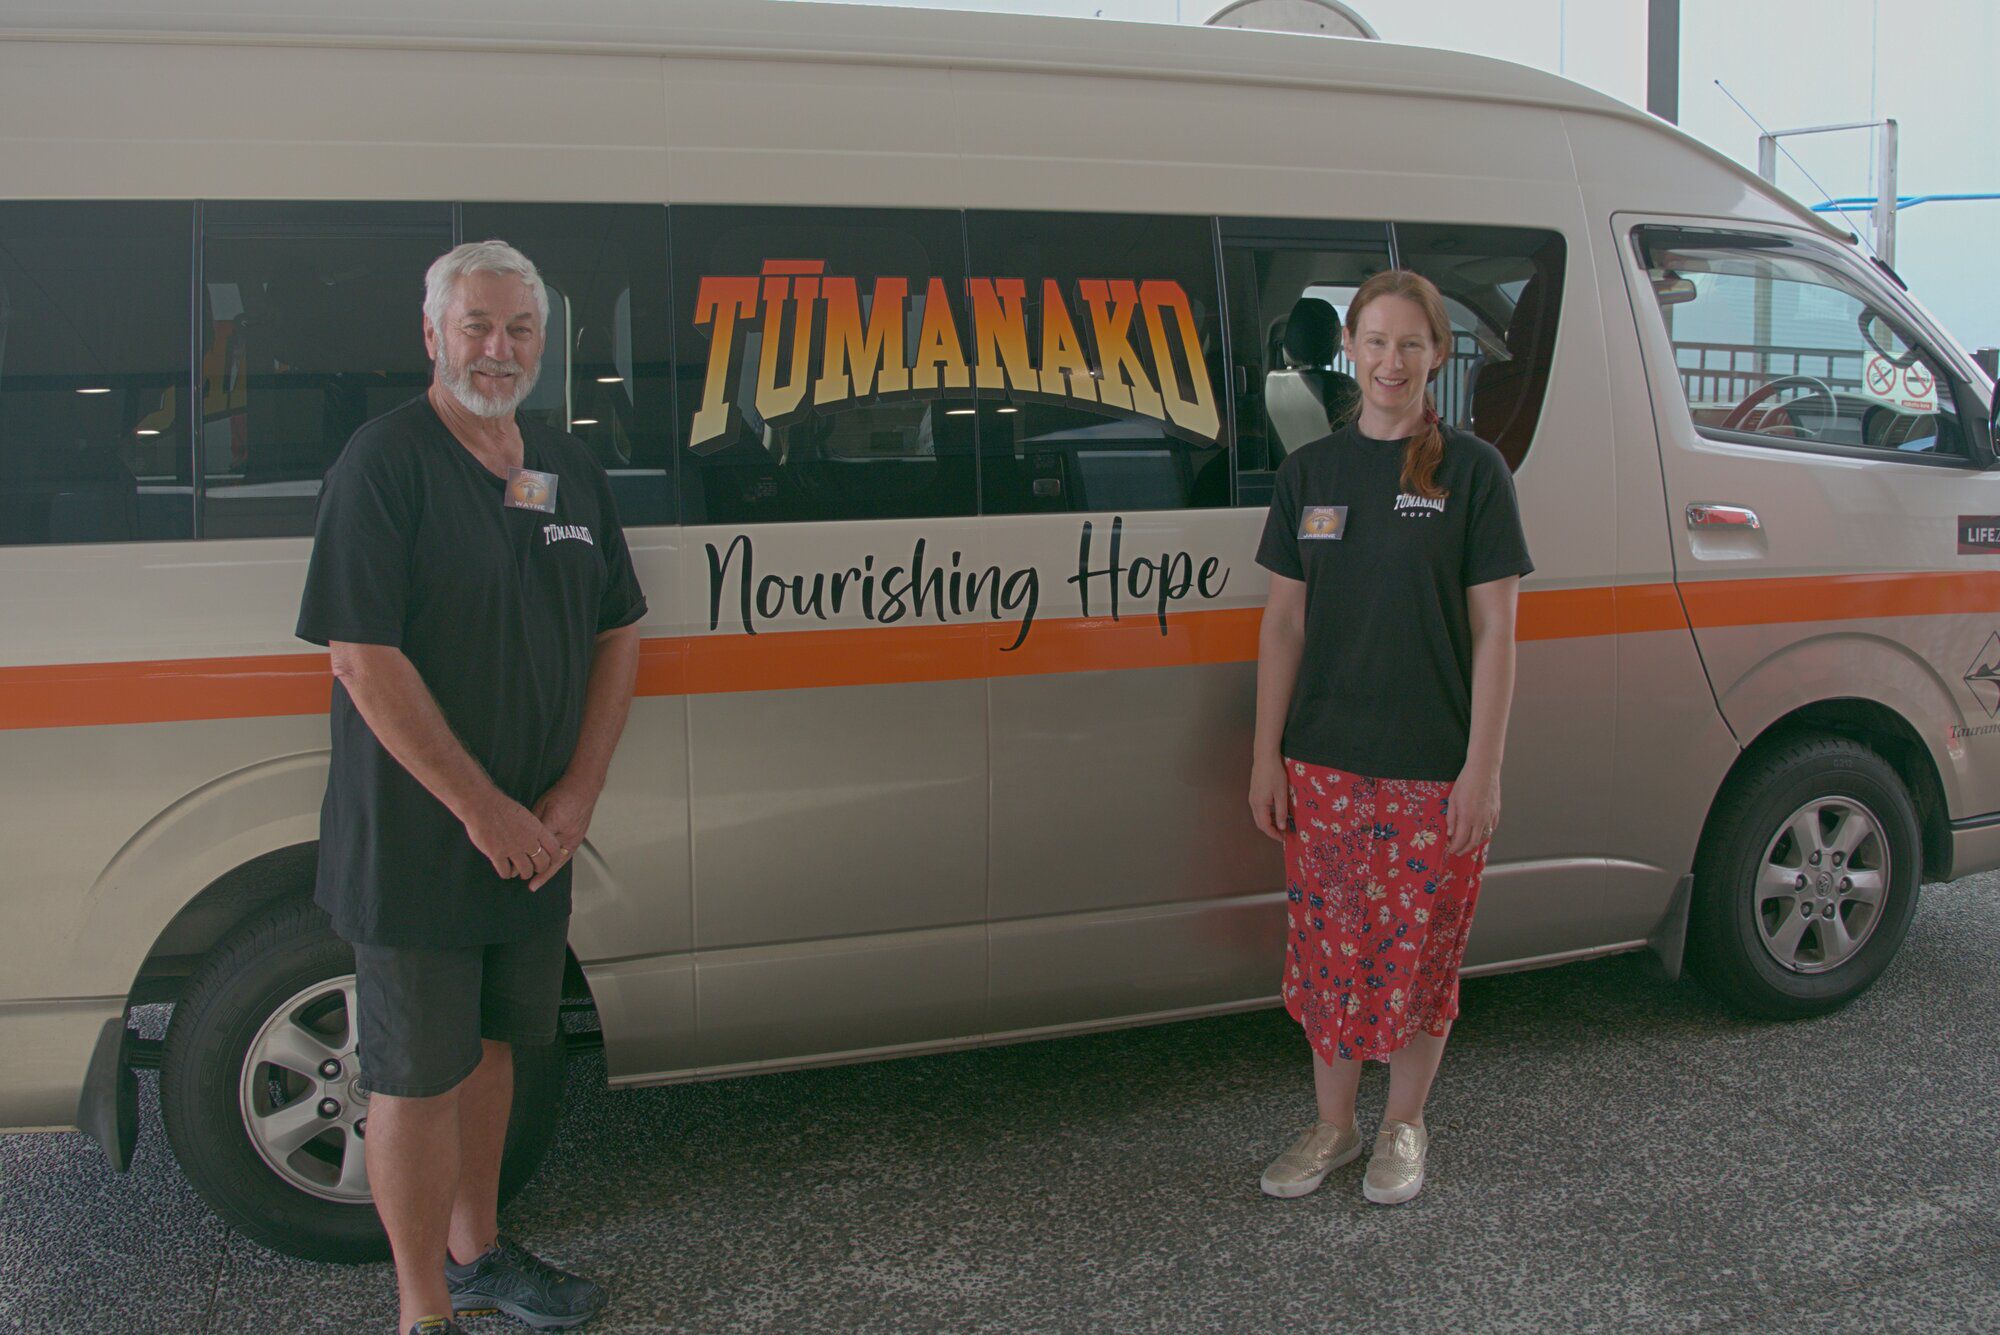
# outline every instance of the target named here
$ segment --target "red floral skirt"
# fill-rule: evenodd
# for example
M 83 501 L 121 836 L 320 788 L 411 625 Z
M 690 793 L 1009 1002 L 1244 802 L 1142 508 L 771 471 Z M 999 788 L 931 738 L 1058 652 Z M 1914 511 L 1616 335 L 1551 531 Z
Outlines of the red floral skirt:
M 1459 974 L 1487 855 L 1486 843 L 1459 857 L 1447 856 L 1446 817 L 1450 782 L 1376 779 L 1287 759 L 1293 827 L 1286 839 L 1288 943 L 1283 989 L 1284 1003 L 1322 1059 L 1387 1058 L 1421 1031 L 1442 1037 L 1458 1014 Z

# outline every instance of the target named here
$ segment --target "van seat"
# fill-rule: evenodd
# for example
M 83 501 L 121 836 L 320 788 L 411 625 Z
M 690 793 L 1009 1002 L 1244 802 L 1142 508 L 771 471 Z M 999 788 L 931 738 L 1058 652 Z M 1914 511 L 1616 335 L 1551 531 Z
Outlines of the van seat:
M 1523 286 L 1503 339 L 1510 357 L 1503 361 L 1483 360 L 1468 380 L 1469 430 L 1498 449 L 1511 469 L 1518 469 L 1528 449 L 1547 386 L 1556 321 L 1556 299 L 1560 288 L 1538 261 L 1537 270 Z
M 1283 329 L 1282 356 L 1286 366 L 1268 372 L 1265 379 L 1265 404 L 1273 429 L 1272 464 L 1304 445 L 1324 437 L 1351 418 L 1360 404 L 1359 384 L 1348 374 L 1330 369 L 1335 356 L 1338 324 L 1332 307 L 1319 298 L 1305 297 L 1296 301 Z

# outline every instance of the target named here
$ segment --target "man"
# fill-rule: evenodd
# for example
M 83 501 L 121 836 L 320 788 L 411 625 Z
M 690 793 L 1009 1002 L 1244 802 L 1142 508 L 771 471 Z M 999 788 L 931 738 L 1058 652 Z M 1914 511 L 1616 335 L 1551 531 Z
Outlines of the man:
M 548 297 L 533 263 L 500 241 L 460 245 L 434 263 L 427 274 L 422 329 L 435 374 L 427 394 L 361 427 L 326 476 L 297 634 L 332 650 L 332 766 L 323 811 L 316 899 L 355 948 L 362 1075 L 372 1092 L 367 1141 L 368 1178 L 397 1263 L 402 1331 L 455 1332 L 454 1314 L 502 1310 L 541 1330 L 581 1325 L 605 1304 L 600 1286 L 546 1264 L 497 1232 L 497 1187 L 513 1089 L 512 1044 L 555 1040 L 570 902 L 570 861 L 585 836 L 634 692 L 643 601 L 603 471 L 578 440 L 515 415 L 534 385 L 544 344 Z

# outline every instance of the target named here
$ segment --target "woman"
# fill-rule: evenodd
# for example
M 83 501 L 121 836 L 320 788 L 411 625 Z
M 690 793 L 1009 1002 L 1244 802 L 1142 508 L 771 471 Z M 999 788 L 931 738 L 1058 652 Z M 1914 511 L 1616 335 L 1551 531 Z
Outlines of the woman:
M 1422 1112 L 1458 1007 L 1458 975 L 1490 838 L 1500 813 L 1500 765 L 1515 675 L 1514 629 L 1519 578 L 1531 570 L 1508 467 L 1491 444 L 1441 425 L 1427 386 L 1450 354 L 1451 327 L 1438 289 L 1421 275 L 1398 269 L 1368 279 L 1349 306 L 1342 342 L 1362 391 L 1356 420 L 1285 459 L 1257 559 L 1273 576 L 1260 634 L 1255 746 L 1249 800 L 1257 827 L 1286 846 L 1289 932 L 1282 991 L 1288 1012 L 1302 1024 L 1311 1048 L 1319 1119 L 1264 1172 L 1262 1190 L 1279 1197 L 1303 1196 L 1362 1149 L 1354 1102 L 1364 1060 L 1390 1064 L 1390 1097 L 1362 1188 L 1370 1202 L 1400 1204 L 1421 1191 L 1428 1140 Z

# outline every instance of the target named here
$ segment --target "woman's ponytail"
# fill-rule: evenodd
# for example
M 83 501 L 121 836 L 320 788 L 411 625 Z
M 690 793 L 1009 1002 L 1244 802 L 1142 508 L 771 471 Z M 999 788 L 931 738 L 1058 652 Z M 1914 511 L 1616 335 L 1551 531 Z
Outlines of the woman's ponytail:
M 1423 424 L 1406 446 L 1399 484 L 1404 492 L 1429 499 L 1442 499 L 1447 493 L 1437 484 L 1436 475 L 1442 462 L 1444 444 L 1440 418 L 1428 386 L 1424 394 Z

